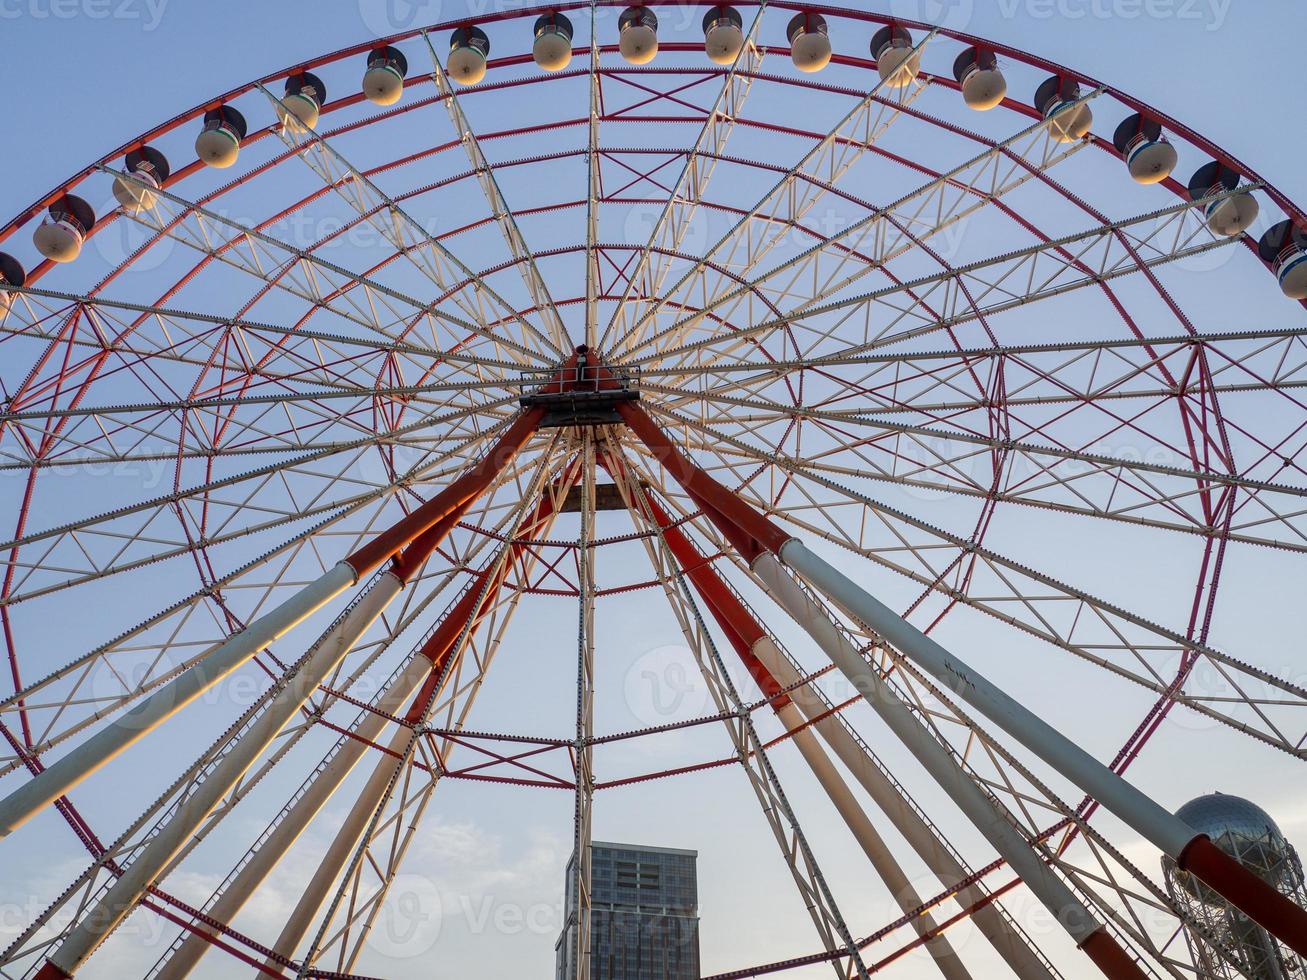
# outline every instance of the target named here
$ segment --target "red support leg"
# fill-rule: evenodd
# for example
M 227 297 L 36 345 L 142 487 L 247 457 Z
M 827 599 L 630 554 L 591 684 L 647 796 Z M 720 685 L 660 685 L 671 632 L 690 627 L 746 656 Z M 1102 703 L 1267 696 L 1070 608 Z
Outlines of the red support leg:
M 643 441 L 661 464 L 699 505 L 710 519 L 753 566 L 764 554 L 779 560 L 786 544 L 794 538 L 694 464 L 637 403 L 620 403 L 617 408 L 630 429 Z M 1257 888 L 1254 874 L 1231 860 L 1226 864 L 1213 857 L 1210 850 L 1197 843 L 1199 858 L 1190 857 L 1190 866 L 1216 871 L 1217 881 L 1203 879 L 1293 949 L 1302 952 L 1307 946 L 1307 913 L 1270 887 Z M 1082 942 L 1082 947 L 1109 977 L 1143 977 L 1143 973 L 1106 932 L 1099 930 Z M 1026 712 L 1029 722 L 1043 725 Z M 1115 947 L 1115 953 L 1108 953 L 1107 946 Z M 1163 820 L 1170 815 L 1160 813 Z

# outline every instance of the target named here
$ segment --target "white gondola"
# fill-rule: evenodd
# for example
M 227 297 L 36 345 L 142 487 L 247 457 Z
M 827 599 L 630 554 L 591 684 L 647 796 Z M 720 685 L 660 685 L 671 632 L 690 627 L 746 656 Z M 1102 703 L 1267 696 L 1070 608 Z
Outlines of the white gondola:
M 920 52 L 915 50 L 911 33 L 907 29 L 894 25 L 887 25 L 876 32 L 871 41 L 871 55 L 876 62 L 879 75 L 886 87 L 893 89 L 906 87 L 916 79 L 920 72 Z
M 12 294 L 4 286 L 21 287 L 26 284 L 26 273 L 21 263 L 13 257 L 5 253 L 0 253 L 0 317 L 4 317 L 9 311 L 12 300 Z
M 479 83 L 485 77 L 490 45 L 489 37 L 480 29 L 473 26 L 456 29 L 451 36 L 451 42 L 447 65 L 447 74 L 462 85 L 469 86 Z
M 734 63 L 744 45 L 743 21 L 739 12 L 732 7 L 724 5 L 717 5 L 710 8 L 703 18 L 703 28 L 705 39 L 705 51 L 709 59 L 716 64 L 729 65 Z
M 232 166 L 237 160 L 241 143 L 247 133 L 247 123 L 239 111 L 224 105 L 206 112 L 202 129 L 196 140 L 195 149 L 200 161 L 208 167 L 223 169 Z
M 1307 300 L 1307 227 L 1295 225 L 1291 220 L 1285 220 L 1276 224 L 1263 235 L 1259 243 L 1259 252 L 1263 259 L 1270 264 L 1285 295 L 1294 300 Z
M 398 103 L 402 97 L 408 66 L 405 56 L 397 49 L 391 46 L 385 46 L 372 50 L 368 55 L 367 64 L 362 83 L 362 91 L 369 102 L 379 106 L 386 107 Z
M 326 89 L 324 83 L 314 73 L 302 72 L 287 79 L 283 95 L 276 108 L 277 114 L 282 124 L 294 131 L 303 131 L 316 128 L 319 119 L 321 108 L 326 102 Z
M 987 111 L 1001 105 L 1007 93 L 1007 85 L 1004 75 L 998 67 L 996 55 L 991 51 L 970 47 L 955 60 L 954 75 L 960 86 L 964 101 L 968 107 L 978 111 Z
M 659 23 L 653 11 L 644 6 L 636 6 L 625 9 L 619 18 L 619 49 L 622 56 L 628 63 L 639 65 L 650 63 L 656 55 L 658 50 L 657 28 Z
M 572 58 L 573 27 L 569 19 L 560 13 L 548 13 L 536 19 L 534 29 L 533 58 L 537 66 L 545 71 L 556 72 L 566 68 Z
M 1069 143 L 1081 140 L 1090 132 L 1093 120 L 1092 112 L 1087 103 L 1080 102 L 1082 92 L 1079 83 L 1070 78 L 1064 78 L 1055 75 L 1044 81 L 1036 92 L 1035 105 L 1047 122 L 1050 135 L 1058 142 Z
M 46 259 L 58 263 L 72 262 L 79 256 L 86 236 L 96 221 L 95 212 L 86 201 L 78 197 L 66 194 L 49 207 L 47 217 L 35 230 L 33 240 L 37 249 Z
M 1255 221 L 1259 213 L 1258 200 L 1247 190 L 1231 194 L 1239 186 L 1240 173 L 1217 161 L 1212 161 L 1198 170 L 1190 180 L 1188 188 L 1191 199 L 1203 205 L 1204 214 L 1209 228 L 1216 234 L 1223 237 L 1234 237 L 1243 234 Z M 1219 195 L 1226 195 L 1210 201 Z
M 1115 132 L 1113 142 L 1117 150 L 1122 154 L 1132 178 L 1138 183 L 1147 185 L 1160 182 L 1171 176 L 1178 162 L 1178 151 L 1163 135 L 1159 123 L 1136 113 L 1124 119 Z
M 801 71 L 811 73 L 824 69 L 830 62 L 832 55 L 832 48 L 825 19 L 819 14 L 805 11 L 798 14 L 790 21 L 787 30 L 794 65 Z
M 134 214 L 151 209 L 155 206 L 158 196 L 157 192 L 170 175 L 170 164 L 161 152 L 150 146 L 143 146 L 129 152 L 126 157 L 124 171 L 134 179 L 128 180 L 123 177 L 116 177 L 113 183 L 113 191 L 115 198 L 125 211 Z

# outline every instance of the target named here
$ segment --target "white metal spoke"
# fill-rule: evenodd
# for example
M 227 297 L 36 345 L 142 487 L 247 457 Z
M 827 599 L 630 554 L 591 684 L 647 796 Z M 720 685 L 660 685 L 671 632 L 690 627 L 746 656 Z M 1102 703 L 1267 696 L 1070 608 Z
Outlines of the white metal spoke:
M 738 263 L 737 253 L 747 248 L 744 269 L 752 268 L 779 241 L 779 232 L 799 221 L 820 200 L 825 188 L 805 183 L 800 191 L 796 178 L 804 172 L 813 174 L 827 186 L 836 182 L 862 152 L 874 144 L 899 117 L 898 109 L 920 93 L 926 83 L 918 81 L 898 90 L 891 100 L 880 100 L 887 83 L 881 80 L 813 147 L 769 191 L 677 281 L 659 296 L 613 345 L 623 359 L 661 338 L 661 331 L 646 336 L 648 326 L 661 310 L 666 298 L 687 294 L 707 269 L 707 262 L 724 252 L 723 264 Z M 755 243 L 749 234 L 756 222 L 762 224 L 761 240 Z M 936 36 L 932 30 L 915 48 L 919 51 Z
M 755 75 L 760 70 L 764 55 L 755 44 L 766 7 L 764 0 L 759 5 L 740 52 L 725 74 L 721 91 L 711 108 L 693 147 L 687 152 L 684 165 L 627 280 L 627 285 L 597 345 L 599 349 L 607 349 L 614 332 L 620 337 L 625 326 L 641 317 L 632 301 L 638 283 L 647 297 L 658 297 L 671 264 L 664 260 L 651 269 L 655 248 L 665 248 L 671 253 L 679 250 L 707 190 L 718 162 L 725 151 L 737 119 L 741 116 Z M 596 50 L 592 55 L 592 65 L 598 61 Z M 592 98 L 592 118 L 597 108 Z
M 432 65 L 437 88 L 484 192 L 492 214 L 502 233 L 511 254 L 521 270 L 526 287 L 532 297 L 536 310 L 546 317 L 555 347 L 559 350 L 567 350 L 572 346 L 568 333 L 546 283 L 537 266 L 534 254 L 523 238 L 512 209 L 502 194 L 492 166 L 484 154 L 480 143 L 465 114 L 427 33 L 423 32 L 423 37 Z

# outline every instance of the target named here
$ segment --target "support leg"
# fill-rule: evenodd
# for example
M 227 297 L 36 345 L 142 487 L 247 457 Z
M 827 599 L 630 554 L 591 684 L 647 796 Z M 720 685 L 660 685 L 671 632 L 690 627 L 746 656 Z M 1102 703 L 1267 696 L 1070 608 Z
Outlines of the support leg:
M 775 556 L 793 539 L 693 464 L 639 406 L 626 402 L 618 407 L 623 419 L 743 555 L 770 594 L 804 628 L 858 688 L 863 697 L 1033 891 L 1082 949 L 1090 943 L 1095 951 L 1117 943 L 1035 851 L 1001 809 L 955 762 L 944 747 L 922 728 L 910 710 L 867 664 L 820 608 L 786 575 Z M 1108 977 L 1140 979 L 1144 973 L 1122 953 L 1120 961 Z
M 913 915 L 912 926 L 920 936 L 932 936 L 938 927 L 931 913 L 915 915 L 923 900 L 819 743 L 793 699 L 813 696 L 807 690 L 780 694 L 771 702 L 774 712 L 792 735 L 797 748 L 904 915 Z M 659 528 L 675 560 L 765 694 L 776 694 L 785 688 L 755 653 L 760 644 L 772 642 L 760 625 L 735 596 L 657 501 L 643 489 L 637 491 L 642 507 Z M 934 935 L 925 946 L 947 980 L 970 980 L 970 974 L 944 935 Z M 605 466 L 611 469 L 621 464 L 605 460 Z
M 127 915 L 189 837 L 267 747 L 313 691 L 330 674 L 404 584 L 404 579 L 420 566 L 454 525 L 454 521 L 493 481 L 539 425 L 543 410 L 531 409 L 518 416 L 487 455 L 451 485 L 348 558 L 343 564 L 359 575 L 378 566 L 407 546 L 411 546 L 394 570 L 383 573 L 366 595 L 342 616 L 311 653 L 302 667 L 283 687 L 156 836 L 152 838 L 103 897 L 70 932 L 45 965 L 57 976 L 71 976 Z

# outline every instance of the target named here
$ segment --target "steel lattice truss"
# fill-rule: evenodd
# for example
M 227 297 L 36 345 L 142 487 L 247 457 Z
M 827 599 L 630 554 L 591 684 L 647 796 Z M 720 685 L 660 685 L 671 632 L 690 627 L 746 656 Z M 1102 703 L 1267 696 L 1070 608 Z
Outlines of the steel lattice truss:
M 815 936 L 788 961 L 741 966 L 713 980 L 812 968 L 866 978 L 923 946 L 945 977 L 984 976 L 952 939 L 970 921 L 996 963 L 1023 978 L 1057 978 L 1090 932 L 1136 963 L 1109 976 L 1201 977 L 1188 941 L 1209 928 L 1164 888 L 1155 838 L 984 705 L 965 675 L 946 683 L 920 654 L 936 635 L 959 657 L 1040 693 L 1034 712 L 1059 729 L 1083 721 L 1073 684 L 1131 719 L 1112 728 L 1105 772 L 1124 774 L 1154 737 L 1172 751 L 1192 729 L 1294 782 L 1307 751 L 1307 687 L 1281 651 L 1215 642 L 1225 568 L 1247 577 L 1297 575 L 1307 544 L 1307 321 L 1259 260 L 1253 238 L 1212 232 L 1202 208 L 1250 192 L 1270 215 L 1307 223 L 1300 210 L 1224 150 L 1109 86 L 996 43 L 1010 98 L 984 117 L 966 110 L 947 64 L 975 38 L 906 22 L 925 67 L 903 86 L 881 81 L 863 36 L 887 21 L 872 11 L 743 2 L 745 46 L 730 66 L 705 61 L 694 9 L 668 3 L 659 60 L 634 68 L 617 53 L 615 4 L 570 2 L 576 45 L 570 67 L 546 74 L 528 56 L 533 8 L 485 17 L 495 47 L 484 82 L 462 88 L 445 73 L 449 23 L 390 38 L 411 60 L 403 102 L 381 110 L 341 88 L 374 45 L 365 43 L 306 64 L 338 90 L 313 127 L 278 124 L 284 72 L 218 97 L 252 121 L 233 171 L 186 163 L 203 108 L 180 116 L 89 167 L 0 230 L 0 244 L 18 254 L 42 209 L 71 191 L 98 202 L 115 179 L 133 186 L 123 152 L 149 141 L 176 166 L 148 209 L 104 208 L 76 264 L 35 263 L 0 324 L 5 541 L 0 640 L 9 669 L 0 706 L 0 808 L 54 786 L 5 830 L 51 804 L 86 869 L 35 908 L 0 959 L 2 977 L 69 975 L 133 908 L 167 923 L 153 977 L 183 978 L 204 958 L 287 978 L 360 975 L 368 940 L 441 782 L 493 784 L 519 797 L 552 790 L 572 794 L 578 855 L 608 794 L 655 791 L 658 779 L 740 768 Z M 638 592 L 676 623 L 712 701 L 703 715 L 621 732 L 597 727 L 605 601 Z M 523 607 L 559 611 L 561 663 L 576 671 L 575 726 L 546 735 L 477 713 L 474 704 Z M 1242 185 L 1195 205 L 1179 179 L 1135 187 L 1103 128 L 1135 110 L 1160 120 L 1187 173 L 1213 158 L 1241 174 Z M 191 714 L 185 762 L 124 810 L 100 806 L 76 765 L 126 719 L 153 718 L 97 758 L 110 777 Z M 342 824 L 287 919 L 252 933 L 237 917 L 300 834 L 333 801 Z M 902 914 L 874 922 L 821 871 L 851 856 L 804 832 L 800 817 L 830 803 Z M 1100 120 L 1085 139 L 1059 143 L 1029 96 L 1050 71 L 1081 82 L 1075 101 Z M 793 71 L 781 27 L 803 8 L 826 15 L 837 55 L 820 75 Z M 605 764 L 618 746 L 716 730 L 721 748 L 644 770 Z M 241 855 L 205 903 L 187 903 L 167 877 L 218 844 Z M 619 416 L 543 424 L 530 399 L 620 392 Z M 817 567 L 829 562 L 916 628 L 902 641 Z M 576 862 L 571 956 L 588 976 L 590 868 Z M 1054 935 L 1030 934 L 1016 909 L 1028 897 L 1075 911 Z M 781 781 L 799 760 L 829 799 L 791 799 Z M 217 681 L 247 685 L 240 708 L 202 697 Z M 187 700 L 158 707 L 204 671 L 219 671 Z M 937 782 L 982 833 L 935 802 Z M 1211 935 L 1213 955 L 1237 975 L 1238 958 Z M 885 753 L 885 723 L 913 751 Z M 265 828 L 242 837 L 229 814 Z

